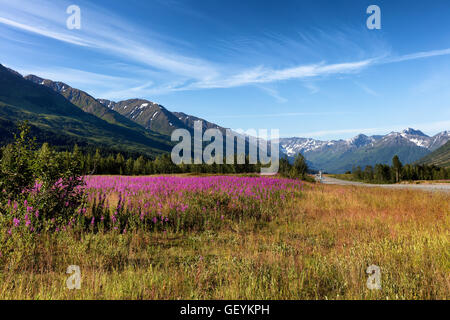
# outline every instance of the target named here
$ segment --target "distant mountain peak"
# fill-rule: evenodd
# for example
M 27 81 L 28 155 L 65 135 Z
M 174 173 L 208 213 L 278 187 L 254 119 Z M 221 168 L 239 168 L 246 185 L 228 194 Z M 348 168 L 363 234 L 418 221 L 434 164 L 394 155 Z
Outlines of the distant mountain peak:
M 72 89 L 70 86 L 65 83 L 59 81 L 55 81 L 47 79 L 42 78 L 31 74 L 24 77 L 25 79 L 33 82 L 40 85 L 44 85 L 51 88 L 55 91 L 61 93 L 68 89 Z
M 412 128 L 408 128 L 402 131 L 402 133 L 409 135 L 414 135 L 418 136 L 429 137 L 421 131 L 420 130 L 416 130 Z
M 358 134 L 358 135 L 352 138 L 347 140 L 347 143 L 354 146 L 359 147 L 367 145 L 373 142 L 374 140 L 374 139 L 364 134 Z
M 450 131 L 444 130 L 446 131 L 443 131 L 435 135 L 434 137 L 445 136 L 450 136 Z

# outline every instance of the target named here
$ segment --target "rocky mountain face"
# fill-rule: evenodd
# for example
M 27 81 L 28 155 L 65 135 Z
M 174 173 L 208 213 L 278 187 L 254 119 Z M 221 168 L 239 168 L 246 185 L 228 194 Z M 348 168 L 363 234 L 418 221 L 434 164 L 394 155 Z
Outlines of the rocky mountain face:
M 109 108 L 148 129 L 162 134 L 169 135 L 171 134 L 173 130 L 181 128 L 187 130 L 187 126 L 182 122 L 171 112 L 164 107 L 156 103 L 142 99 L 133 99 L 117 102 L 101 99 L 97 100 Z
M 194 121 L 202 121 L 203 131 L 212 128 L 217 128 L 225 133 L 225 129 L 215 124 L 200 118 L 180 112 L 171 112 L 161 105 L 147 100 L 139 99 L 134 99 L 117 102 L 103 99 L 97 100 L 105 106 L 138 123 L 148 129 L 164 134 L 169 135 L 176 129 L 186 129 L 192 132 L 194 128 Z

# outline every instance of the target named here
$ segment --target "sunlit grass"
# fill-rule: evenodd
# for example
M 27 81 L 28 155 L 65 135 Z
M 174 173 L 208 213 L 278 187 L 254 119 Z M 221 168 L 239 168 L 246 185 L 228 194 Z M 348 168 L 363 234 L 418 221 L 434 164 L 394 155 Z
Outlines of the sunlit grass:
M 286 199 L 283 207 L 276 212 L 274 220 L 226 219 L 220 228 L 195 232 L 150 231 L 138 230 L 122 234 L 111 232 L 93 234 L 73 232 L 38 236 L 32 244 L 25 237 L 14 238 L 15 250 L 7 257 L 1 257 L 0 297 L 4 299 L 228 299 L 448 299 L 450 295 L 450 252 L 449 231 L 450 196 L 445 193 L 433 193 L 417 191 L 323 185 L 307 185 L 297 197 Z M 382 289 L 373 291 L 366 288 L 366 269 L 371 263 L 381 267 Z M 80 265 L 83 280 L 80 290 L 67 290 L 66 283 L 68 276 L 65 272 L 68 265 Z

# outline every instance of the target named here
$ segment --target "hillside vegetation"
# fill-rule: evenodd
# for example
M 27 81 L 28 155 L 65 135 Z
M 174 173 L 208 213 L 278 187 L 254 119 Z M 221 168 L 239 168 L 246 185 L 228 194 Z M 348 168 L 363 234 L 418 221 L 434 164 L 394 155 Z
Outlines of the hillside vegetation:
M 0 65 L 0 121 L 6 125 L 2 129 L 1 144 L 5 144 L 11 141 L 13 131 L 9 130 L 20 121 L 28 120 L 33 127 L 33 131 L 41 141 L 59 145 L 70 146 L 76 143 L 82 146 L 89 145 L 99 147 L 107 147 L 126 152 L 135 152 L 152 156 L 171 150 L 171 144 L 168 137 L 143 129 L 136 129 L 108 122 L 84 111 L 70 102 L 63 96 L 49 88 L 29 81 Z
M 424 164 L 433 165 L 444 167 L 450 167 L 450 141 L 446 143 L 446 144 L 425 157 L 418 161 L 418 163 Z

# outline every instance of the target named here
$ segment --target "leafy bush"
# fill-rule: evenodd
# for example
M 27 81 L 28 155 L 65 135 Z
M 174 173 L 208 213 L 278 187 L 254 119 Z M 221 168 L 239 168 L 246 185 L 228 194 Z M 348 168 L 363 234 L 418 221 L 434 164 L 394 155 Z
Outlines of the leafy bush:
M 28 190 L 32 188 L 35 182 L 33 171 L 33 150 L 36 142 L 28 137 L 30 128 L 26 123 L 23 123 L 19 125 L 20 135 L 14 135 L 14 143 L 7 146 L 2 150 L 2 156 L 0 162 L 0 200 L 3 202 L 9 199 L 14 199 L 21 200 L 25 197 L 24 190 Z
M 15 142 L 3 148 L 0 163 L 0 212 L 7 217 L 6 222 L 14 228 L 24 225 L 32 231 L 47 228 L 55 229 L 68 223 L 83 203 L 84 195 L 84 181 L 82 177 L 80 155 L 76 146 L 73 152 L 58 153 L 52 150 L 48 144 L 44 144 L 40 149 L 36 151 L 34 139 L 29 138 L 29 126 L 26 122 L 19 125 L 20 134 L 15 136 Z
M 309 169 L 306 160 L 303 155 L 299 153 L 295 158 L 293 166 L 290 164 L 287 158 L 280 158 L 280 165 L 279 172 L 281 176 L 291 178 L 298 178 L 310 182 L 314 182 L 315 180 L 307 175 Z

